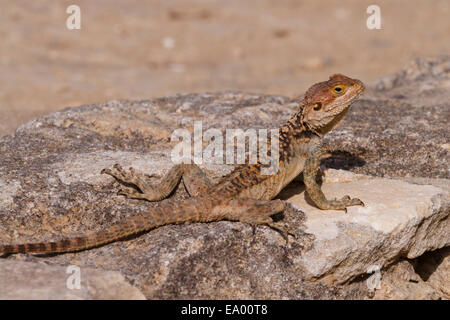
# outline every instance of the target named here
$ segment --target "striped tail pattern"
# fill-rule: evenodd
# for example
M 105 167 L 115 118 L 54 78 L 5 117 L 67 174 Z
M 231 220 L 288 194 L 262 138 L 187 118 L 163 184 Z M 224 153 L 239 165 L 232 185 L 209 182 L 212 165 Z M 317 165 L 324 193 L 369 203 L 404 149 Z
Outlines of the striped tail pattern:
M 91 248 L 96 247 L 128 237 L 139 233 L 148 231 L 157 227 L 170 224 L 177 224 L 185 222 L 207 222 L 217 220 L 211 213 L 212 205 L 211 201 L 200 201 L 203 199 L 193 198 L 175 201 L 168 201 L 158 207 L 150 209 L 148 212 L 135 215 L 125 220 L 112 225 L 106 229 L 96 232 L 89 232 L 82 236 L 66 239 L 61 241 L 29 243 L 6 245 L 0 245 L 0 255 L 14 253 L 54 253 L 78 251 Z

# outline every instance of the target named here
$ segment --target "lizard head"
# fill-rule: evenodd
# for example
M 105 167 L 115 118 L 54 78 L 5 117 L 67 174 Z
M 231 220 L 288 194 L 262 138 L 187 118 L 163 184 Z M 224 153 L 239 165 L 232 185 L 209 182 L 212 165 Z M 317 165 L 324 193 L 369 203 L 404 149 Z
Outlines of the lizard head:
M 331 76 L 329 80 L 315 84 L 306 92 L 304 100 L 304 108 L 302 113 L 303 117 L 303 123 L 312 130 L 322 135 L 334 128 L 345 115 L 350 106 L 360 95 L 364 91 L 365 87 L 361 81 L 344 76 L 340 74 L 336 74 Z

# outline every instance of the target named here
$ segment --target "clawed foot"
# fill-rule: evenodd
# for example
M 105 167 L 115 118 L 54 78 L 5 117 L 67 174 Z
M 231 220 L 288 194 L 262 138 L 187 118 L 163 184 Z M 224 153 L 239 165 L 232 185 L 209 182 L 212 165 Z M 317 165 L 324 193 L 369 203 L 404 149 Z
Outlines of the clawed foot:
M 356 198 L 350 198 L 350 196 L 346 195 L 339 200 L 337 200 L 337 199 L 329 201 L 329 209 L 340 210 L 344 210 L 345 213 L 347 213 L 347 207 L 352 206 L 360 205 L 364 207 L 365 205 L 360 199 Z
M 276 230 L 281 233 L 285 239 L 287 245 L 289 241 L 289 235 L 294 236 L 292 237 L 296 238 L 296 234 L 295 233 L 291 231 L 284 225 L 279 223 L 271 222 L 266 225 Z
M 347 206 L 351 206 L 358 205 L 365 206 L 365 205 L 360 199 L 356 198 L 350 198 L 350 196 L 346 195 L 340 200 L 340 201 L 345 203 Z
M 255 234 L 256 226 L 259 225 L 264 225 L 269 227 L 277 231 L 282 235 L 286 242 L 286 246 L 289 242 L 289 235 L 294 237 L 295 238 L 296 238 L 296 234 L 288 229 L 285 225 L 278 222 L 274 223 L 272 220 L 268 220 L 264 222 L 250 223 L 248 223 L 252 226 L 253 230 L 253 234 Z
M 281 199 L 271 200 L 241 199 L 243 200 L 233 200 L 229 202 L 230 213 L 229 220 L 240 221 L 249 224 L 254 227 L 257 225 L 267 226 L 277 231 L 282 234 L 288 244 L 288 235 L 296 237 L 295 233 L 291 231 L 283 224 L 279 222 L 274 222 L 271 216 L 284 211 L 285 209 L 285 204 Z M 243 214 L 238 212 L 242 210 L 246 212 Z M 236 217 L 236 213 L 240 214 Z
M 107 174 L 125 183 L 132 184 L 134 185 L 143 191 L 149 187 L 147 182 L 143 180 L 143 176 L 149 178 L 154 176 L 152 175 L 144 174 L 136 172 L 134 168 L 130 167 L 128 171 L 122 168 L 119 164 L 115 164 L 111 170 L 106 168 L 101 171 L 101 174 Z
M 347 207 L 359 205 L 364 206 L 366 205 L 359 199 L 357 198 L 350 198 L 350 196 L 346 195 L 340 199 L 327 200 L 321 191 L 320 193 L 309 192 L 308 195 L 318 196 L 316 197 L 311 197 L 317 207 L 323 210 L 343 210 L 347 214 Z
M 123 183 L 132 185 L 136 188 L 130 187 L 125 187 L 119 190 L 117 194 L 126 196 L 127 198 L 138 199 L 144 199 L 149 201 L 153 201 L 160 200 L 158 196 L 155 195 L 153 191 L 153 187 L 146 181 L 143 179 L 152 177 L 154 175 L 150 175 L 136 172 L 134 168 L 130 167 L 128 171 L 122 168 L 119 164 L 115 164 L 111 170 L 106 168 L 101 171 L 101 174 L 107 174 L 113 177 Z
M 136 190 L 136 189 L 129 187 L 125 187 L 118 190 L 117 195 L 122 195 L 129 199 L 143 199 L 151 201 L 153 200 L 149 199 L 148 200 L 148 196 L 146 194 Z

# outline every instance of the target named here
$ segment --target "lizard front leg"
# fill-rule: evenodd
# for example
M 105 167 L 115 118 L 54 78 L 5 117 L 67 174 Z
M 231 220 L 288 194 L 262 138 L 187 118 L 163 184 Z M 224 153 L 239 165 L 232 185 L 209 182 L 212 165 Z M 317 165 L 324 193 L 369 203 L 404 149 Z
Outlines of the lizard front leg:
M 118 180 L 124 183 L 136 186 L 139 190 L 134 188 L 126 187 L 122 188 L 118 193 L 129 198 L 140 199 L 144 199 L 150 201 L 159 201 L 169 196 L 179 183 L 182 176 L 183 182 L 190 196 L 197 196 L 202 194 L 213 185 L 212 183 L 201 169 L 196 164 L 182 164 L 176 165 L 170 169 L 168 173 L 162 178 L 158 186 L 151 185 L 148 181 L 148 175 L 138 172 L 132 168 L 125 170 L 117 164 L 111 169 L 103 169 L 101 173 L 109 174 Z
M 305 165 L 304 172 L 303 170 L 304 182 L 306 187 L 306 191 L 311 199 L 315 204 L 319 208 L 325 210 L 330 210 L 330 209 L 347 211 L 346 207 L 350 206 L 359 205 L 365 206 L 364 204 L 360 199 L 356 198 L 351 198 L 347 195 L 340 199 L 328 200 L 320 188 L 316 181 L 317 174 L 320 168 L 321 151 L 319 144 L 317 146 L 311 149 L 306 160 Z

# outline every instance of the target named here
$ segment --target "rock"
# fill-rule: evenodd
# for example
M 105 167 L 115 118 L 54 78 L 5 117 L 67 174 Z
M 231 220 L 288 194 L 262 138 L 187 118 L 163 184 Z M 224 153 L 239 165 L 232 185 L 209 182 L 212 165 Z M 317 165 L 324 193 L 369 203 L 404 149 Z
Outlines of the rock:
M 385 76 L 379 79 L 378 79 L 375 85 L 376 90 L 382 91 L 383 90 L 388 90 L 393 88 L 397 79 L 397 77 L 393 76 Z
M 385 97 L 403 101 L 414 107 L 430 106 L 442 104 L 445 105 L 445 101 L 450 97 L 450 55 L 443 55 L 436 57 L 422 57 L 413 61 L 405 68 L 395 74 L 382 77 L 374 84 L 377 91 L 382 91 Z
M 447 285 L 437 286 L 448 273 L 448 258 L 426 260 L 430 267 L 423 271 L 416 265 L 429 252 L 443 252 L 449 244 L 448 150 L 445 146 L 448 138 L 449 99 L 446 90 L 447 68 L 427 72 L 446 62 L 437 60 L 420 69 L 425 76 L 398 78 L 391 89 L 378 91 L 370 87 L 366 95 L 351 108 L 343 123 L 326 137 L 325 144 L 331 156 L 322 162 L 325 169 L 324 189 L 327 196 L 356 195 L 368 204 L 366 208 L 352 207 L 347 214 L 335 211 L 323 212 L 306 203 L 302 183 L 293 183 L 281 196 L 289 202 L 286 212 L 278 217 L 297 234 L 287 245 L 281 235 L 272 229 L 225 221 L 165 226 L 133 238 L 85 251 L 54 255 L 13 255 L 1 258 L 2 267 L 8 263 L 37 263 L 42 272 L 35 280 L 53 287 L 50 273 L 76 264 L 82 270 L 119 273 L 149 299 L 235 298 L 258 299 L 364 299 L 373 293 L 366 283 L 369 269 L 374 265 L 380 268 L 384 285 L 394 289 L 378 295 L 382 297 L 413 297 L 395 291 L 394 274 L 405 267 L 403 261 L 413 264 L 418 283 L 431 289 L 419 291 L 425 298 L 446 297 Z M 126 199 L 115 194 L 120 186 L 110 176 L 100 175 L 100 170 L 116 163 L 161 176 L 172 166 L 170 152 L 177 142 L 170 140 L 173 131 L 183 127 L 192 132 L 194 120 L 202 120 L 203 131 L 214 127 L 224 133 L 226 128 L 276 128 L 297 110 L 296 100 L 283 97 L 230 92 L 215 93 L 178 95 L 144 101 L 115 101 L 67 109 L 32 121 L 18 128 L 14 134 L 0 139 L 0 243 L 55 240 L 78 235 L 90 230 L 101 230 L 120 220 L 146 210 L 158 204 Z M 215 179 L 230 171 L 232 166 L 203 163 L 208 175 Z M 106 289 L 98 289 L 95 294 L 84 286 L 80 298 L 104 297 Z M 172 196 L 177 199 L 187 197 L 186 191 L 180 185 Z M 108 297 L 124 298 L 121 294 L 113 290 Z M 402 279 L 402 288 L 407 288 L 410 280 Z M 58 296 L 63 297 L 65 288 L 59 287 Z M 153 183 L 158 182 L 158 176 L 150 178 Z M 114 284 L 105 281 L 103 288 Z M 16 291 L 18 297 L 27 293 Z M 426 88 L 421 94 L 417 88 Z
M 92 299 L 100 300 L 111 299 L 126 299 L 141 300 L 146 298 L 137 288 L 130 285 L 120 273 L 116 272 L 92 269 L 91 268 L 73 269 L 75 266 L 64 267 L 42 263 L 36 263 L 21 261 L 6 260 L 2 259 L 0 262 L 0 300 L 22 299 L 27 300 L 69 300 Z M 70 277 L 79 276 L 80 282 Z
M 330 210 L 324 211 L 311 206 L 305 193 L 291 195 L 297 188 L 293 186 L 282 191 L 281 197 L 306 214 L 305 232 L 314 236 L 314 247 L 297 259 L 305 268 L 307 278 L 321 278 L 330 283 L 343 283 L 367 272 L 371 266 L 385 267 L 400 256 L 412 259 L 421 256 L 424 252 L 444 247 L 450 244 L 449 196 L 448 191 L 429 185 L 416 185 L 397 180 L 376 178 L 358 175 L 351 181 L 351 175 L 340 171 L 327 170 L 322 189 L 329 198 L 339 198 L 347 194 L 364 200 L 365 207 L 357 206 L 348 208 L 348 214 L 342 211 Z M 325 183 L 332 180 L 335 183 Z
M 414 261 L 415 270 L 420 276 L 423 281 L 426 281 L 431 287 L 435 289 L 442 298 L 450 299 L 450 248 L 448 247 L 439 250 L 425 253 Z
M 383 273 L 381 280 L 380 289 L 375 292 L 374 298 L 376 299 L 405 300 L 436 300 L 441 298 L 441 295 L 428 284 L 421 279 L 415 271 L 411 263 L 406 260 L 402 260 L 390 268 L 387 272 Z

